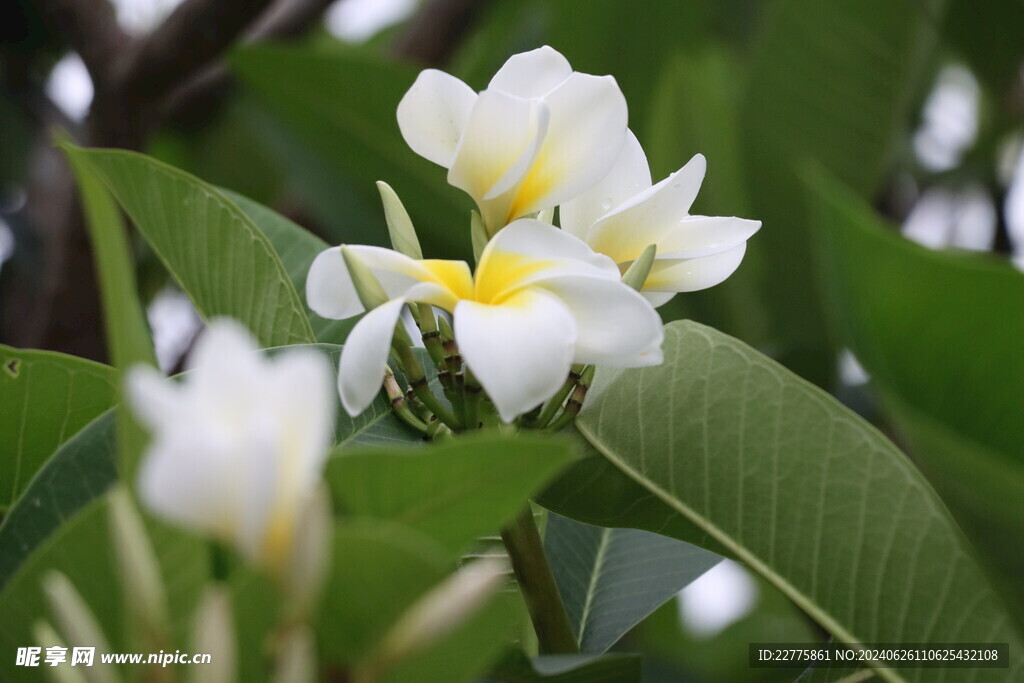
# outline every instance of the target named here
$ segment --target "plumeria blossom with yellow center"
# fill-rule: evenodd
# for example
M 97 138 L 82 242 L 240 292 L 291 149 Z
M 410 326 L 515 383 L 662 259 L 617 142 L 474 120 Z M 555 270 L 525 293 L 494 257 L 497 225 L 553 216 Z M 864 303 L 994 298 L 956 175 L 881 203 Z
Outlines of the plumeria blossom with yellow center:
M 502 420 L 508 423 L 553 396 L 563 384 L 573 363 L 635 367 L 660 364 L 663 334 L 659 316 L 642 296 L 621 282 L 619 270 L 609 258 L 596 253 L 572 235 L 534 219 L 519 219 L 497 234 L 484 250 L 475 273 L 462 261 L 416 260 L 392 250 L 367 246 L 334 247 L 321 253 L 312 264 L 307 281 L 307 299 L 313 311 L 326 318 L 344 319 L 364 312 L 342 250 L 366 266 L 379 281 L 390 300 L 367 313 L 349 334 L 340 359 L 339 391 L 345 411 L 354 416 L 366 409 L 381 387 L 392 337 L 404 306 L 410 302 L 428 303 L 452 314 L 454 335 L 463 360 L 488 394 Z
M 235 548 L 250 561 L 278 575 L 288 572 L 297 536 L 312 505 L 333 436 L 334 395 L 331 365 L 323 355 L 307 349 L 289 349 L 271 358 L 263 357 L 249 331 L 232 321 L 223 319 L 213 321 L 199 338 L 190 357 L 191 369 L 180 382 L 168 380 L 151 367 L 135 367 L 127 378 L 127 391 L 133 411 L 153 435 L 140 467 L 137 486 L 140 500 L 154 513 L 165 520 L 211 536 Z
M 563 203 L 599 181 L 608 172 L 624 143 L 627 127 L 627 103 L 612 76 L 595 76 L 574 72 L 564 56 L 547 46 L 511 57 L 494 76 L 487 89 L 478 94 L 459 79 L 433 68 L 422 72 L 398 105 L 397 118 L 404 139 L 417 154 L 448 169 L 448 182 L 468 193 L 477 202 L 486 230 L 492 235 L 511 221 Z
M 651 244 L 657 245 L 656 258 L 641 290 L 656 307 L 664 304 L 677 293 L 705 289 L 723 281 L 737 269 L 745 253 L 746 241 L 760 228 L 761 222 L 733 217 L 690 216 L 689 211 L 699 191 L 706 169 L 704 156 L 697 154 L 679 170 L 657 184 L 653 184 L 646 156 L 634 135 L 630 131 L 618 159 L 608 174 L 590 189 L 559 207 L 560 227 L 584 241 L 596 251 L 610 256 L 623 271 Z

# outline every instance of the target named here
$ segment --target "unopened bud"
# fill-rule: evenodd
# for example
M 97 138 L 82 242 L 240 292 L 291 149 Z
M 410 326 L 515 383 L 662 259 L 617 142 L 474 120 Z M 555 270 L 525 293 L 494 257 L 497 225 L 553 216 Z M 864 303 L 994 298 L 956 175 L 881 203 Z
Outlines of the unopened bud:
M 273 678 L 274 683 L 311 683 L 315 682 L 318 667 L 315 653 L 314 638 L 313 634 L 307 626 L 301 624 L 292 627 L 285 633 L 279 643 Z
M 193 623 L 192 648 L 194 652 L 210 653 L 211 662 L 201 667 L 193 667 L 191 680 L 197 683 L 233 683 L 236 679 L 236 644 L 230 596 L 226 587 L 218 585 L 206 589 L 197 608 Z
M 32 631 L 37 646 L 44 648 L 56 647 L 64 649 L 66 658 L 67 645 L 49 623 L 44 621 L 39 621 L 34 624 Z M 55 666 L 47 666 L 43 667 L 48 679 L 54 683 L 88 683 L 81 670 L 59 664 Z
M 489 236 L 487 230 L 479 213 L 475 209 L 471 213 L 471 239 L 475 261 L 479 264 L 480 259 L 485 247 L 489 240 Z
M 110 645 L 97 619 L 69 579 L 63 573 L 52 571 L 44 576 L 41 582 L 43 593 L 50 607 L 56 626 L 66 643 L 72 647 L 95 647 L 98 652 L 111 652 Z M 112 665 L 97 662 L 89 670 L 89 683 L 116 683 L 119 679 Z
M 121 579 L 125 592 L 125 600 L 133 624 L 138 624 L 148 639 L 147 645 L 154 651 L 167 644 L 168 622 L 165 591 L 157 560 L 142 520 L 127 491 L 123 486 L 119 486 L 109 497 L 109 521 Z
M 346 246 L 341 246 L 341 253 L 360 301 L 367 311 L 371 310 L 387 302 L 389 298 L 377 279 L 369 268 L 361 261 L 353 250 Z
M 507 574 L 507 562 L 499 559 L 485 559 L 464 566 L 412 605 L 382 639 L 376 651 L 366 662 L 372 670 L 382 670 L 427 649 L 445 637 L 477 613 L 491 598 L 505 582 Z
M 443 342 L 454 341 L 454 333 L 449 322 L 448 321 L 445 316 L 439 316 L 437 320 L 438 322 L 438 328 Z
M 323 483 L 308 501 L 297 524 L 291 552 L 291 560 L 284 577 L 284 586 L 291 604 L 290 609 L 297 618 L 304 618 L 313 606 L 326 577 L 329 564 L 332 536 L 332 516 L 329 492 Z
M 418 260 L 423 258 L 422 252 L 414 226 L 401 200 L 390 185 L 379 180 L 376 184 L 381 196 L 390 237 L 393 248 L 397 251 L 405 255 Z
M 646 282 L 655 258 L 657 248 L 657 244 L 651 244 L 636 258 L 627 270 L 622 277 L 622 282 L 640 292 Z

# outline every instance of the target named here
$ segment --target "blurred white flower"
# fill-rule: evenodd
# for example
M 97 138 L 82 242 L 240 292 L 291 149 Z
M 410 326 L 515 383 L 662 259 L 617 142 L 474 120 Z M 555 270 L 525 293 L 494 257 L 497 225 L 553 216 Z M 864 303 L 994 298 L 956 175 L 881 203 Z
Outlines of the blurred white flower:
M 393 332 L 407 302 L 426 302 L 453 314 L 453 330 L 463 359 L 485 390 L 506 423 L 552 396 L 562 385 L 573 362 L 632 367 L 660 364 L 663 333 L 659 316 L 641 295 L 620 282 L 620 274 L 614 263 L 568 233 L 533 219 L 521 219 L 509 225 L 487 244 L 474 277 L 462 261 L 416 260 L 389 249 L 364 246 L 343 247 L 374 274 L 390 300 L 368 313 L 350 332 L 340 360 L 339 389 L 344 407 L 353 417 L 365 410 L 380 389 Z M 307 281 L 307 299 L 312 309 L 324 318 L 343 319 L 364 312 L 339 246 L 322 252 L 312 264 Z
M 330 364 L 323 355 L 309 349 L 290 349 L 266 359 L 247 330 L 229 320 L 216 320 L 201 335 L 190 358 L 192 370 L 179 382 L 169 381 L 151 367 L 135 367 L 128 376 L 127 389 L 133 411 L 153 435 L 139 471 L 138 488 L 141 501 L 158 516 L 235 546 L 247 559 L 279 575 L 289 566 L 295 533 L 313 498 L 332 439 L 334 400 Z
M 664 304 L 676 293 L 705 289 L 721 282 L 734 272 L 742 260 L 748 239 L 760 228 L 760 221 L 729 217 L 690 216 L 688 212 L 699 191 L 705 172 L 706 163 L 703 155 L 697 154 L 679 171 L 653 186 L 646 156 L 632 132 L 628 132 L 621 154 L 609 173 L 598 183 L 582 194 L 559 206 L 560 224 L 563 229 L 583 240 L 595 250 L 612 258 L 623 272 L 651 244 L 657 244 L 657 255 L 642 290 L 655 307 Z
M 416 153 L 448 169 L 448 182 L 468 193 L 476 202 L 490 235 L 511 221 L 567 201 L 600 180 L 607 173 L 623 145 L 627 124 L 626 102 L 613 77 L 575 73 L 564 56 L 547 46 L 511 57 L 492 79 L 487 89 L 478 94 L 459 79 L 437 70 L 424 70 L 398 105 L 397 118 L 404 139 Z

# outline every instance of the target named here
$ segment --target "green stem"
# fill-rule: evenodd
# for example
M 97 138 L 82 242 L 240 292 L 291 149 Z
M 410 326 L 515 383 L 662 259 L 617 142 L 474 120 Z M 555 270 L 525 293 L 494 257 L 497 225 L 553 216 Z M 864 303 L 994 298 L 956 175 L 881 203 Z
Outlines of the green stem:
M 412 350 L 411 340 L 401 323 L 399 323 L 392 341 L 393 349 L 400 359 L 410 385 L 419 400 L 439 419 L 455 431 L 459 429 L 460 423 L 453 413 L 443 406 L 430 389 L 429 384 L 423 369 Z
M 464 407 L 466 418 L 466 423 L 467 429 L 477 429 L 480 425 L 479 409 L 482 387 L 467 367 L 464 374 Z
M 512 564 L 513 569 L 537 636 L 541 654 L 574 654 L 580 651 L 551 570 L 544 552 L 542 542 L 529 507 L 526 507 L 501 534 Z
M 530 426 L 541 429 L 547 426 L 562 406 L 569 394 L 573 390 L 580 378 L 580 374 L 583 369 L 583 365 L 574 365 L 571 369 L 565 383 L 544 407 L 539 416 L 534 420 Z
M 562 413 L 548 429 L 551 431 L 559 431 L 574 420 L 580 410 L 585 399 L 588 388 L 593 379 L 595 369 L 592 365 L 584 368 L 572 394 L 566 403 Z

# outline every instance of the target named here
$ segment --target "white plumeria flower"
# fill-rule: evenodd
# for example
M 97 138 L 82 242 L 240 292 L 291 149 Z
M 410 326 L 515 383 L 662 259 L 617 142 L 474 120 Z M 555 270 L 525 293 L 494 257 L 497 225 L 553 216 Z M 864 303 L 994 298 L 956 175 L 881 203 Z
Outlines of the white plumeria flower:
M 394 329 L 406 302 L 426 302 L 453 314 L 453 330 L 463 359 L 494 403 L 502 420 L 508 422 L 557 393 L 573 363 L 591 363 L 630 367 L 660 364 L 663 334 L 659 316 L 641 295 L 620 282 L 619 270 L 608 257 L 595 253 L 572 235 L 537 220 L 521 219 L 504 228 L 484 249 L 474 278 L 464 261 L 416 260 L 389 249 L 365 246 L 345 246 L 372 271 L 391 300 L 369 312 L 349 334 L 340 359 L 339 390 L 344 407 L 353 417 L 365 410 L 380 389 Z M 322 252 L 312 264 L 307 281 L 307 300 L 314 311 L 326 318 L 345 319 L 363 311 L 339 246 Z
M 397 118 L 404 139 L 416 153 L 448 169 L 448 182 L 468 193 L 476 202 L 490 235 L 515 219 L 558 205 L 592 186 L 605 175 L 621 151 L 627 128 L 627 104 L 613 77 L 575 73 L 564 56 L 547 46 L 511 57 L 492 79 L 487 89 L 478 94 L 459 79 L 431 68 L 422 72 L 398 105 Z
M 705 158 L 699 153 L 677 172 L 653 186 L 646 156 L 634 135 L 630 131 L 619 157 L 612 169 L 599 183 L 575 198 L 561 205 L 559 211 L 561 227 L 584 241 L 596 251 L 610 256 L 623 271 L 651 244 L 657 244 L 657 255 L 642 290 L 655 307 L 664 304 L 677 293 L 704 289 L 722 282 L 737 269 L 744 255 L 747 241 L 761 226 L 760 221 L 729 217 L 690 216 L 688 212 L 699 191 L 706 169 Z
M 127 391 L 133 411 L 153 435 L 139 472 L 138 489 L 141 501 L 158 516 L 235 546 L 247 559 L 280 575 L 290 564 L 296 532 L 314 496 L 332 439 L 334 404 L 331 365 L 323 355 L 309 349 L 290 349 L 266 359 L 247 330 L 231 320 L 214 320 L 198 341 L 190 357 L 192 369 L 179 383 L 166 379 L 152 367 L 133 368 L 127 379 Z

